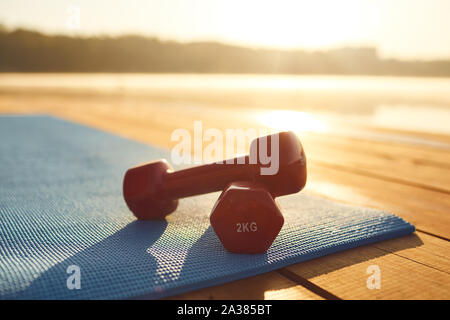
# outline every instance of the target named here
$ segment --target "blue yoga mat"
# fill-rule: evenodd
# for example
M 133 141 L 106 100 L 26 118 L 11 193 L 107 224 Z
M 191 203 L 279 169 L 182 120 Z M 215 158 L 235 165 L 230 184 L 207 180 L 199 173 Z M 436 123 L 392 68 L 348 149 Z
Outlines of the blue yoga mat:
M 387 212 L 341 204 L 305 193 L 278 198 L 285 218 L 285 224 L 277 239 L 267 253 L 256 255 L 229 254 L 222 246 L 209 224 L 208 216 L 218 194 L 211 194 L 182 200 L 178 210 L 163 221 L 137 221 L 124 203 L 121 190 L 123 175 L 128 167 L 154 159 L 168 157 L 167 151 L 94 129 L 48 116 L 2 116 L 0 120 L 0 298 L 5 299 L 95 299 L 128 298 L 139 296 L 159 298 L 247 277 L 335 252 L 382 240 L 405 235 L 414 231 L 414 226 Z M 80 289 L 72 288 L 78 284 L 73 277 L 78 276 Z

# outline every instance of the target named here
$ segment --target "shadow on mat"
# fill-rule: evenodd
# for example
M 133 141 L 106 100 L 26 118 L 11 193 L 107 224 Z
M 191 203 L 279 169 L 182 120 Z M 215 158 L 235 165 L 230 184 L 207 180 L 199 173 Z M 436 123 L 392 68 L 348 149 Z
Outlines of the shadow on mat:
M 233 272 L 240 273 L 255 272 L 255 265 L 262 265 L 267 263 L 268 257 L 266 253 L 253 255 L 242 254 L 233 254 L 226 251 L 219 240 L 211 226 L 210 225 L 190 248 L 186 257 L 185 257 L 182 269 L 177 279 L 181 282 L 192 277 L 192 273 L 197 273 L 197 278 L 199 282 L 194 285 L 205 287 L 206 288 L 195 291 L 192 295 L 189 293 L 173 298 L 190 299 L 264 299 L 264 291 L 286 288 L 290 286 L 289 281 L 268 283 L 263 281 L 256 283 L 255 287 L 250 288 L 244 287 L 237 288 L 236 283 L 239 285 L 239 280 L 230 282 L 229 277 L 226 273 Z M 215 281 L 219 281 L 223 283 L 228 287 L 234 288 L 233 290 L 211 289 L 211 280 L 202 280 L 200 275 L 212 277 L 216 277 Z M 152 299 L 152 294 L 136 297 L 133 299 Z
M 134 221 L 112 235 L 57 264 L 39 276 L 25 291 L 20 294 L 20 298 L 27 299 L 38 299 L 44 297 L 48 299 L 76 299 L 91 298 L 96 295 L 100 298 L 116 298 L 115 294 L 127 291 L 135 287 L 144 287 L 151 288 L 155 286 L 150 276 L 156 272 L 158 265 L 154 257 L 145 252 L 161 237 L 167 226 L 167 221 Z M 72 265 L 79 266 L 81 277 L 81 289 L 68 290 L 67 280 L 73 273 L 67 273 L 67 268 Z

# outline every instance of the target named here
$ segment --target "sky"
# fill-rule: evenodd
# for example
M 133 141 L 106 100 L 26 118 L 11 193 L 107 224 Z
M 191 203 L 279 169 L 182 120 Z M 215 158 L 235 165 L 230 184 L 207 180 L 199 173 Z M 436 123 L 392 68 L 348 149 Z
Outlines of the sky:
M 39 30 L 48 33 L 79 35 L 102 35 L 139 34 L 184 42 L 195 41 L 215 41 L 255 47 L 290 48 L 317 50 L 349 46 L 376 46 L 381 56 L 405 59 L 431 59 L 450 58 L 450 0 L 113 0 L 0 0 L 0 23 L 8 27 L 25 27 Z

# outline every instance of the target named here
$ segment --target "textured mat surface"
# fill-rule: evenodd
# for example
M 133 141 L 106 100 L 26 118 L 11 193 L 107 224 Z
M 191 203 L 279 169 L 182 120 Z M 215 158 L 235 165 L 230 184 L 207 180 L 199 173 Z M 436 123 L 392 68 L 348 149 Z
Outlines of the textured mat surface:
M 227 253 L 210 227 L 208 216 L 218 193 L 181 200 L 179 209 L 165 221 L 151 222 L 136 221 L 122 199 L 121 189 L 123 174 L 127 168 L 138 163 L 168 156 L 165 151 L 97 130 L 47 116 L 0 116 L 0 298 L 7 299 L 15 298 L 22 299 L 126 298 L 144 295 L 157 298 L 242 278 L 353 247 L 411 233 L 415 227 L 392 214 L 375 210 L 344 205 L 304 193 L 280 198 L 279 202 L 285 217 L 285 224 L 276 241 L 265 255 L 239 255 Z M 73 265 L 80 267 L 81 289 L 68 290 L 67 285 L 68 267 Z

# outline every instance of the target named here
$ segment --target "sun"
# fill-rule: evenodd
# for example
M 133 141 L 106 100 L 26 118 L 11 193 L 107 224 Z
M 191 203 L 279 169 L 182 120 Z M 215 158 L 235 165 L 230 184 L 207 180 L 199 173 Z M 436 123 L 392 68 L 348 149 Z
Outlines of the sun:
M 251 45 L 285 48 L 324 48 L 348 44 L 358 37 L 363 23 L 360 18 L 361 3 L 357 1 L 310 1 L 297 0 L 293 1 L 244 1 L 237 12 L 233 16 L 233 21 L 226 21 L 228 27 L 234 38 Z

